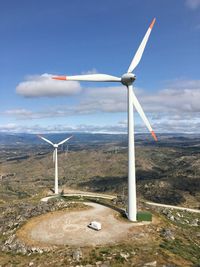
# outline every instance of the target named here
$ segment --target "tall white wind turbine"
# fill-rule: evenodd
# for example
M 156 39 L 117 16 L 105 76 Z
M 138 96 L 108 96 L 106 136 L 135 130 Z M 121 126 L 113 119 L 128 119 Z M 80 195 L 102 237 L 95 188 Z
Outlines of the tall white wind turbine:
M 132 73 L 139 63 L 141 59 L 150 34 L 155 22 L 155 17 L 149 27 L 135 55 L 132 60 L 127 72 L 120 77 L 113 76 L 105 74 L 90 74 L 86 75 L 66 76 L 56 76 L 51 78 L 58 80 L 77 81 L 105 82 L 120 82 L 127 87 L 128 93 L 127 92 L 128 97 L 127 102 L 128 100 L 128 205 L 127 214 L 130 221 L 137 221 L 136 190 L 136 186 L 135 163 L 135 158 L 134 135 L 134 122 L 133 109 L 133 105 L 141 117 L 148 129 L 151 133 L 156 142 L 157 138 L 138 100 L 133 91 L 133 83 L 137 77 Z
M 54 147 L 53 156 L 53 160 L 55 163 L 55 185 L 54 190 L 55 194 L 58 194 L 58 155 L 57 151 L 58 147 L 66 142 L 73 137 L 71 136 L 65 139 L 57 144 L 52 143 L 51 141 L 39 135 L 38 136 L 38 137 L 50 144 Z

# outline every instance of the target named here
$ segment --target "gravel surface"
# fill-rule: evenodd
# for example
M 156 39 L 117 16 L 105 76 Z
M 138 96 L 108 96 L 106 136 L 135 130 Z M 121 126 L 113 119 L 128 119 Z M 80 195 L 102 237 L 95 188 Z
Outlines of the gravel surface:
M 133 237 L 135 232 L 139 232 L 137 228 L 149 223 L 132 223 L 125 220 L 116 218 L 117 212 L 109 208 L 96 203 L 83 203 L 91 207 L 91 209 L 84 210 L 80 211 L 71 211 L 55 212 L 48 214 L 43 215 L 38 218 L 34 218 L 23 227 L 23 240 L 27 235 L 27 240 L 38 243 L 46 244 L 51 245 L 67 245 L 84 246 L 108 244 L 114 243 Z M 102 225 L 102 230 L 96 231 L 87 227 L 87 225 L 92 221 L 99 221 Z

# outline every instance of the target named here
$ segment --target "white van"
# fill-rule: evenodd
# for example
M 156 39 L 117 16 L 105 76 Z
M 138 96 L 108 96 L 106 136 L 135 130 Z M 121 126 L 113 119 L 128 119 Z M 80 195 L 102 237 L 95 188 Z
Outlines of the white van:
M 88 227 L 98 231 L 101 230 L 101 223 L 94 221 L 92 221 L 89 225 L 88 223 Z

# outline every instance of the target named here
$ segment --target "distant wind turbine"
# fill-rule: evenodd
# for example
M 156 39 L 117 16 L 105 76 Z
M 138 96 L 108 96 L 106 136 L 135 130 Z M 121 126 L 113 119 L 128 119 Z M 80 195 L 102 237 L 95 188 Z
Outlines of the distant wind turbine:
M 113 76 L 105 74 L 90 74 L 86 75 L 66 76 L 56 76 L 51 78 L 58 80 L 77 81 L 105 82 L 120 82 L 127 87 L 128 91 L 128 100 L 127 98 L 128 106 L 128 216 L 129 220 L 133 221 L 137 221 L 136 191 L 135 164 L 135 156 L 134 133 L 134 122 L 133 109 L 133 105 L 141 117 L 148 129 L 151 133 L 154 139 L 157 141 L 157 138 L 138 100 L 133 91 L 133 85 L 132 85 L 136 78 L 135 74 L 132 73 L 139 63 L 141 59 L 150 34 L 155 22 L 155 17 L 149 27 L 135 55 L 132 60 L 127 72 L 120 77 Z M 129 29 L 130 32 L 130 26 Z
M 59 146 L 63 144 L 73 137 L 74 136 L 71 136 L 65 139 L 57 144 L 52 143 L 51 141 L 39 135 L 38 136 L 38 137 L 50 144 L 54 147 L 53 158 L 54 163 L 55 161 L 55 188 L 54 190 L 55 194 L 58 194 L 58 154 L 57 156 L 58 152 L 57 154 L 58 145 Z

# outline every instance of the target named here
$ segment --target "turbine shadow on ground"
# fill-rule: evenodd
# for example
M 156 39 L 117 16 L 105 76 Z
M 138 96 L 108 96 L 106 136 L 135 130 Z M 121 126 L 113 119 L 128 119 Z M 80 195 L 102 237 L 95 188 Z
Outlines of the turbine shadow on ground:
M 146 200 L 158 203 L 165 203 L 171 205 L 179 205 L 185 201 L 184 197 L 181 192 L 176 190 L 174 186 L 175 181 L 173 180 L 168 181 L 168 185 L 167 189 L 160 187 L 160 184 L 158 180 L 165 183 L 165 179 L 161 177 L 160 179 L 154 179 L 155 175 L 155 171 L 149 171 L 149 172 L 138 169 L 137 174 L 137 192 L 142 195 Z M 91 179 L 84 182 L 79 182 L 78 187 L 88 191 L 100 193 L 117 193 L 117 195 L 125 201 L 127 196 L 127 176 L 117 177 L 106 177 L 96 176 Z M 159 176 L 159 173 L 156 173 L 156 177 Z M 148 172 L 148 177 L 147 175 Z
M 102 200 L 96 199 L 86 198 L 87 200 L 91 202 L 100 204 L 113 210 L 116 211 L 122 215 L 122 216 L 127 218 L 126 213 L 127 212 L 123 209 L 118 207 L 116 207 L 116 205 L 103 202 Z

